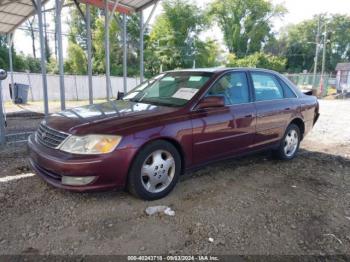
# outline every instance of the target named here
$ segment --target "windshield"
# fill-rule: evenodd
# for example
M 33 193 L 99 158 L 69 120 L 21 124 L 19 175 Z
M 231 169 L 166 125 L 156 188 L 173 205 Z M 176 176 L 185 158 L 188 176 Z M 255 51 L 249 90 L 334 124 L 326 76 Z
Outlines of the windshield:
M 184 105 L 194 97 L 198 92 L 208 81 L 211 77 L 213 73 L 191 72 L 173 72 L 164 74 L 158 76 L 143 83 L 128 93 L 123 99 L 126 100 L 151 104 L 175 107 L 180 107 Z

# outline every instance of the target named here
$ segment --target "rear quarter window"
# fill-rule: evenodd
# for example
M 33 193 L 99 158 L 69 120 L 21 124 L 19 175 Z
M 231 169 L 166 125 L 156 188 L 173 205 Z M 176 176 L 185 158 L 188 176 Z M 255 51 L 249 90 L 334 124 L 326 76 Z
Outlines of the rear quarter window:
M 298 97 L 296 95 L 291 88 L 292 87 L 289 87 L 281 78 L 279 81 L 283 89 L 284 93 L 284 97 L 287 98 L 294 98 Z

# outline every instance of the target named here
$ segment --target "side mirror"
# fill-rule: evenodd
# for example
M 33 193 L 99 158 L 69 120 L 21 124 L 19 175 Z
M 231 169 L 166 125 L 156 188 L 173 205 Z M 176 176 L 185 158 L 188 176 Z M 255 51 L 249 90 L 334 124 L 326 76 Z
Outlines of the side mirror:
M 214 108 L 220 107 L 224 107 L 225 105 L 225 101 L 223 97 L 219 96 L 210 96 L 202 99 L 197 105 L 196 109 Z
M 6 70 L 0 69 L 0 81 L 3 80 L 5 80 L 7 78 L 7 74 Z

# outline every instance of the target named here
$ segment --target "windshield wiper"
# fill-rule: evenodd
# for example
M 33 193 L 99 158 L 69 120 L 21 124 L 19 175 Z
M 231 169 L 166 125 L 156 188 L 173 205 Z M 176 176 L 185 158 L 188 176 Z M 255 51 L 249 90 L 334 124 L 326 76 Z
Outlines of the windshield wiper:
M 131 98 L 132 99 L 128 99 L 128 101 L 135 102 L 135 103 L 139 103 L 141 101 L 139 99 Z
M 173 107 L 179 107 L 176 105 L 167 103 L 158 101 L 151 101 L 146 99 L 146 100 L 141 101 L 141 103 L 149 104 L 157 106 Z

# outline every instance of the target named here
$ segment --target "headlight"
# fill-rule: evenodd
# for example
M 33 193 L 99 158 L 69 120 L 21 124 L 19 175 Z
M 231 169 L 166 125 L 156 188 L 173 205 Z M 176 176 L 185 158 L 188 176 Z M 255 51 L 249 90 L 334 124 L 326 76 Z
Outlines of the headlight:
M 60 150 L 70 153 L 77 154 L 106 154 L 111 152 L 117 147 L 121 140 L 121 136 L 105 135 L 98 135 L 76 136 L 72 135 L 66 140 L 60 148 Z

